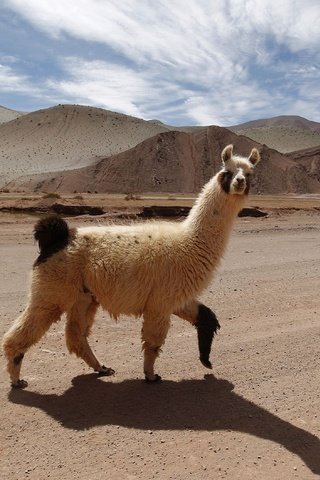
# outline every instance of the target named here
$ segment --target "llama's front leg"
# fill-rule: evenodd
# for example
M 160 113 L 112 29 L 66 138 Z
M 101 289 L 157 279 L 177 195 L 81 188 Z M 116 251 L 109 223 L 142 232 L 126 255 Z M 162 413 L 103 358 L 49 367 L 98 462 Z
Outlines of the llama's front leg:
M 174 314 L 188 321 L 197 328 L 199 350 L 201 363 L 207 368 L 211 369 L 212 365 L 209 359 L 213 338 L 216 333 L 220 329 L 220 325 L 214 312 L 209 308 L 196 300 L 192 300 L 183 308 L 173 313 Z
M 98 361 L 91 349 L 87 339 L 90 333 L 91 327 L 94 321 L 95 315 L 99 304 L 91 294 L 92 293 L 82 293 L 77 301 L 67 313 L 66 338 L 67 347 L 70 353 L 74 353 L 85 361 L 89 367 L 90 367 L 100 375 L 104 375 L 109 376 L 115 373 L 112 368 L 107 368 Z
M 13 388 L 24 388 L 29 384 L 24 380 L 20 379 L 20 372 L 23 358 L 27 350 L 41 338 L 49 328 L 52 323 L 59 320 L 61 313 L 60 309 L 54 305 L 36 305 L 31 303 L 15 321 L 9 330 L 4 336 L 2 344 L 5 355 L 8 361 L 7 365 L 7 369 L 10 376 L 11 382 Z
M 160 376 L 154 373 L 154 364 L 156 359 L 159 355 L 161 348 L 165 341 L 170 324 L 170 316 L 160 316 L 156 314 L 144 314 L 144 318 L 141 335 L 143 346 L 142 346 L 144 353 L 144 365 L 143 363 L 145 378 L 146 382 L 156 382 L 161 380 Z

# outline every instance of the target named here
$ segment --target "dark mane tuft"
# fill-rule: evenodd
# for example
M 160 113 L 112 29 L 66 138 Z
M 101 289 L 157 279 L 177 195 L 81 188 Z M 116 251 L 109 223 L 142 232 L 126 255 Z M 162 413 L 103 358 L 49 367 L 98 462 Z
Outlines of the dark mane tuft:
M 69 241 L 70 232 L 69 227 L 66 221 L 57 215 L 52 215 L 39 220 L 34 227 L 34 239 L 38 242 L 40 250 L 40 254 L 35 263 L 35 266 L 47 260 L 52 255 L 65 248 Z

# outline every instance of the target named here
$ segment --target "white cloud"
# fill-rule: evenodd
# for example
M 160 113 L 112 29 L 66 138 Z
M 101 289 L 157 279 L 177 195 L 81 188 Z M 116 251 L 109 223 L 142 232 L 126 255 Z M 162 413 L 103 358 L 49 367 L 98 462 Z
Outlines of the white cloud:
M 99 61 L 90 61 L 79 58 L 61 58 L 61 65 L 68 77 L 62 80 L 48 80 L 48 87 L 58 95 L 60 93 L 69 98 L 80 103 L 87 103 L 147 119 L 155 118 L 160 112 L 164 113 L 171 109 L 165 105 L 180 98 L 184 99 L 187 92 L 177 86 L 174 82 L 166 81 L 161 78 L 156 78 L 155 71 L 151 70 L 140 72 L 125 66 Z
M 259 36 L 264 35 L 269 36 L 276 39 L 279 44 L 285 45 L 294 52 L 308 48 L 318 52 L 320 37 L 320 31 L 318 27 L 320 19 L 320 5 L 318 0 L 304 0 L 303 2 L 299 0 L 241 0 L 237 1 L 231 1 L 231 5 L 237 4 L 237 8 L 234 9 L 235 18 L 240 19 L 240 26 L 243 27 L 252 34 L 256 32 Z
M 320 17 L 320 6 L 318 0 L 255 0 L 188 0 L 187 4 L 182 0 L 139 1 L 135 0 L 109 0 L 104 2 L 99 0 L 69 0 L 66 5 L 65 0 L 4 0 L 6 5 L 25 17 L 29 22 L 51 35 L 57 36 L 64 33 L 87 40 L 105 43 L 121 53 L 138 60 L 154 59 L 182 64 L 185 62 L 195 64 L 201 61 L 201 56 L 210 57 L 214 51 L 227 51 L 229 56 L 235 58 L 240 50 L 250 54 L 255 37 L 272 36 L 281 44 L 285 44 L 294 51 L 307 48 L 318 50 L 320 35 L 319 23 Z
M 0 64 L 0 92 L 15 92 L 30 93 L 32 90 L 32 86 L 27 76 L 16 73 L 12 68 L 4 64 Z
M 76 99 L 79 103 L 83 102 L 101 106 L 108 109 L 123 112 L 135 116 L 141 117 L 142 113 L 136 103 L 140 100 L 148 95 L 148 86 L 144 79 L 135 74 L 132 70 L 123 66 L 108 64 L 101 61 L 90 61 L 74 58 L 63 58 L 63 66 L 68 75 L 68 78 L 60 81 L 54 80 L 48 80 L 48 86 L 70 98 Z
M 4 64 L 12 64 L 19 63 L 19 58 L 15 56 L 9 55 L 0 55 L 0 62 Z
M 189 99 L 186 106 L 186 110 L 189 117 L 193 119 L 194 123 L 201 124 L 215 124 L 225 126 L 230 126 L 239 123 L 239 119 L 243 118 L 249 111 L 253 118 L 263 118 L 277 114 L 272 111 L 272 104 L 279 106 L 279 102 L 282 101 L 281 96 L 277 94 L 270 95 L 267 91 L 261 90 L 257 84 L 253 84 L 248 85 L 239 82 L 222 87 L 215 91 L 210 91 L 204 96 L 195 96 Z
M 3 0 L 5 5 L 23 17 L 34 26 L 65 46 L 68 36 L 88 42 L 99 42 L 108 54 L 112 53 L 113 62 L 107 62 L 100 48 L 95 60 L 87 60 L 83 54 L 62 59 L 63 79 L 51 72 L 46 81 L 37 87 L 45 98 L 61 99 L 79 103 L 89 103 L 144 118 L 158 118 L 169 122 L 173 117 L 175 123 L 217 124 L 228 125 L 249 119 L 270 116 L 310 107 L 316 118 L 320 120 L 318 107 L 311 103 L 317 95 L 319 68 L 310 66 L 310 57 L 315 64 L 320 58 L 320 5 L 318 0 L 187 0 L 107 0 L 27 0 Z M 300 63 L 288 58 L 298 54 L 302 57 Z M 293 99 L 290 88 L 300 96 Z M 21 86 L 26 85 L 26 79 L 20 78 Z M 13 83 L 19 89 L 19 77 Z M 93 52 L 95 44 L 90 43 Z
M 237 79 L 231 77 L 231 82 L 223 82 L 214 89 L 208 88 L 199 93 L 184 87 L 176 78 L 168 79 L 158 78 L 155 69 L 136 71 L 130 68 L 100 61 L 90 61 L 79 58 L 63 58 L 62 64 L 68 79 L 60 80 L 48 80 L 48 86 L 55 96 L 63 95 L 72 102 L 90 104 L 148 119 L 155 118 L 168 119 L 173 111 L 177 124 L 185 122 L 200 124 L 209 124 L 230 125 L 236 123 L 238 118 L 248 111 L 253 110 L 258 113 L 271 103 L 272 99 L 268 93 L 260 90 L 258 85 L 254 84 L 246 85 L 241 76 Z

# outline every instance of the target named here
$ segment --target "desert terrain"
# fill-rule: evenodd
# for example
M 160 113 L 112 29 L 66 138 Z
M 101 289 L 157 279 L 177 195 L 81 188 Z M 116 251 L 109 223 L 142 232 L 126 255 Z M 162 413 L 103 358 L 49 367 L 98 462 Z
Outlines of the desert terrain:
M 103 109 L 76 105 L 57 105 L 57 106 L 32 112 L 0 125 L 0 183 L 20 176 L 62 170 L 68 170 L 94 164 L 100 156 L 113 155 L 133 147 L 141 141 L 167 129 L 161 122 L 149 122 L 133 117 L 115 112 L 110 112 Z
M 256 141 L 282 153 L 286 153 L 309 148 L 319 146 L 320 142 L 320 126 L 318 122 L 314 122 L 298 116 L 288 116 L 284 115 L 267 119 L 255 120 L 231 127 L 230 128 L 233 132 L 239 135 L 244 135 Z
M 247 155 L 254 146 L 259 149 L 264 161 L 258 166 L 251 189 L 253 193 L 266 194 L 297 193 L 320 193 L 320 164 L 319 160 L 320 124 L 300 117 L 287 116 L 255 121 L 229 128 L 214 125 L 199 127 L 170 126 L 155 120 L 146 120 L 94 107 L 79 105 L 58 105 L 22 115 L 12 120 L 7 109 L 0 107 L 3 122 L 0 126 L 0 190 L 12 192 L 106 193 L 164 193 L 177 194 L 196 193 L 220 167 L 220 153 L 226 145 L 233 144 L 237 154 Z
M 312 479 L 320 477 L 320 357 L 319 353 L 320 277 L 320 229 L 319 196 L 287 197 L 251 197 L 250 203 L 266 211 L 268 215 L 262 218 L 238 218 L 225 256 L 213 282 L 200 298 L 216 312 L 222 328 L 214 341 L 211 356 L 213 371 L 207 370 L 198 361 L 196 330 L 177 317 L 172 317 L 172 325 L 156 369 L 164 381 L 153 386 L 143 381 L 140 339 L 141 320 L 123 317 L 116 323 L 100 310 L 91 337 L 91 344 L 98 357 L 117 371 L 114 377 L 97 378 L 82 361 L 68 354 L 64 340 L 64 321 L 55 324 L 41 341 L 26 355 L 21 376 L 30 382 L 26 390 L 11 390 L 1 355 L 1 393 L 0 397 L 1 439 L 0 477 L 7 480 L 77 479 L 148 480 L 152 479 L 195 480 L 200 478 L 229 479 Z M 0 217 L 0 245 L 1 267 L 0 292 L 1 336 L 25 306 L 29 273 L 38 251 L 32 237 L 35 216 L 1 212 Z M 86 216 L 69 218 L 72 226 L 110 222 L 108 216 Z M 97 195 L 96 202 L 109 206 L 129 206 L 123 198 L 104 200 Z M 141 198 L 141 203 L 155 203 L 155 198 Z M 22 202 L 15 197 L 5 201 Z M 185 204 L 193 201 L 185 197 Z
M 309 480 L 320 476 L 320 358 L 319 354 L 320 276 L 320 124 L 297 117 L 277 117 L 232 127 L 174 127 L 92 107 L 73 105 L 60 105 L 24 114 L 0 106 L 0 256 L 1 260 L 0 297 L 0 337 L 24 308 L 28 292 L 29 273 L 38 251 L 33 238 L 33 226 L 38 217 L 52 211 L 64 214 L 72 226 L 144 220 L 146 209 L 162 208 L 160 214 L 185 215 L 203 184 L 220 168 L 220 153 L 225 144 L 233 143 L 236 152 L 245 155 L 254 147 L 259 148 L 263 161 L 258 165 L 249 200 L 250 211 L 238 218 L 225 256 L 211 284 L 200 299 L 215 311 L 222 327 L 214 341 L 211 356 L 213 370 L 206 370 L 199 362 L 196 329 L 174 315 L 167 340 L 157 364 L 157 371 L 164 379 L 158 384 L 146 384 L 143 379 L 140 334 L 141 320 L 123 317 L 116 322 L 100 310 L 90 339 L 93 349 L 104 364 L 115 369 L 115 376 L 98 378 L 82 361 L 68 354 L 64 338 L 64 318 L 52 327 L 43 339 L 27 352 L 21 376 L 30 382 L 26 390 L 11 390 L 2 351 L 0 355 L 0 446 L 0 478 L 7 480 L 29 479 L 192 480 L 203 478 L 242 480 L 289 479 Z
M 20 112 L 0 106 L 0 124 L 5 123 L 20 117 L 24 113 Z

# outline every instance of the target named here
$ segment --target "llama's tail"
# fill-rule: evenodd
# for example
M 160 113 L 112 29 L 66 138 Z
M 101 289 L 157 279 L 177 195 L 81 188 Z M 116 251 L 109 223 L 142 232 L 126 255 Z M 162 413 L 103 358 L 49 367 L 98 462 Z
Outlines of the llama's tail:
M 66 221 L 57 215 L 52 215 L 39 220 L 34 227 L 34 239 L 38 242 L 40 250 L 40 254 L 35 263 L 35 266 L 40 263 L 44 262 L 52 255 L 63 249 L 68 245 L 70 236 L 70 230 Z

